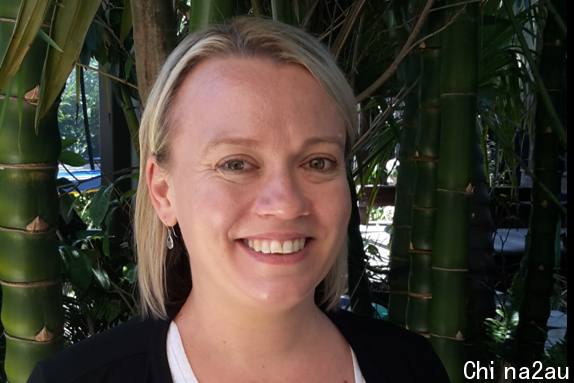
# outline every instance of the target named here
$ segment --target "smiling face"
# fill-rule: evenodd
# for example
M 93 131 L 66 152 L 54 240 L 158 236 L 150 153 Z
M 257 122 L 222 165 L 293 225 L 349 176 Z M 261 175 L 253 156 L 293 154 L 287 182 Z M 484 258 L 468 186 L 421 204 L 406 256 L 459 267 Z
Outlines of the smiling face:
M 344 149 L 346 137 L 345 125 L 336 105 L 309 72 L 301 66 L 293 64 L 277 64 L 262 58 L 216 58 L 201 62 L 185 80 L 178 93 L 171 114 L 174 118 L 175 134 L 170 146 L 169 173 L 165 173 L 165 188 L 161 188 L 161 171 L 152 158 L 147 164 L 152 193 L 166 195 L 163 202 L 152 196 L 154 204 L 161 218 L 172 225 L 178 222 L 189 253 L 193 278 L 193 294 L 217 294 L 218 299 L 254 307 L 287 308 L 313 299 L 315 288 L 326 276 L 342 248 L 351 211 L 350 195 L 346 178 Z

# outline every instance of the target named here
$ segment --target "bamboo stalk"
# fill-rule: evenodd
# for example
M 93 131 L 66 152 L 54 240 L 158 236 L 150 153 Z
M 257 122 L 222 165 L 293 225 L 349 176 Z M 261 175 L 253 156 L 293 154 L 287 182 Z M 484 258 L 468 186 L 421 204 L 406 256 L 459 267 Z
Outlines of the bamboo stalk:
M 479 18 L 480 7 L 477 3 L 468 4 L 463 0 L 448 0 L 447 5 L 459 5 L 458 11 L 465 10 L 443 34 L 441 99 L 442 115 L 440 147 L 440 160 L 437 176 L 438 187 L 436 225 L 434 239 L 434 246 L 432 286 L 433 297 L 430 310 L 430 322 L 431 342 L 444 364 L 452 383 L 462 383 L 464 379 L 464 364 L 466 360 L 464 348 L 466 325 L 467 280 L 469 267 L 470 231 L 470 199 L 473 189 L 472 169 L 474 164 L 474 143 L 476 120 L 476 106 L 478 86 Z M 457 8 L 452 8 L 447 11 L 447 20 L 457 13 Z
M 515 16 L 512 6 L 512 0 L 502 0 L 507 11 L 509 18 L 512 23 L 522 48 L 522 52 L 530 67 L 535 81 L 537 85 L 539 93 L 550 119 L 549 124 L 556 132 L 560 138 L 563 147 L 567 150 L 567 144 L 568 140 L 567 133 L 559 117 L 550 95 L 542 77 L 537 63 L 532 54 L 524 36 L 522 29 Z M 559 35 L 557 40 L 562 44 Z
M 272 14 L 273 20 L 278 21 L 284 21 L 285 19 L 284 12 L 285 4 L 285 0 L 271 0 L 272 12 Z
M 58 105 L 54 104 L 40 123 L 37 135 L 35 131 L 36 100 L 25 100 L 20 104 L 17 95 L 35 89 L 40 83 L 48 45 L 40 39 L 36 39 L 29 48 L 20 68 L 23 83 L 12 87 L 11 93 L 5 92 L 1 97 L 7 104 L 6 114 L 0 134 L 0 283 L 2 287 L 2 318 L 6 339 L 6 351 L 5 370 L 9 381 L 13 383 L 23 383 L 27 381 L 35 364 L 58 351 L 62 347 L 63 321 L 60 280 L 60 258 L 55 233 L 59 211 L 56 183 L 57 163 L 61 148 L 61 144 L 58 126 Z M 7 28 L 7 24 L 0 21 L 0 57 L 5 52 L 10 42 L 10 34 L 3 33 Z M 21 0 L 9 0 L 10 7 L 18 9 Z M 7 18 L 13 15 L 1 14 Z
M 252 0 L 252 5 L 255 16 L 263 16 L 264 12 L 263 6 L 261 0 Z
M 520 317 L 515 336 L 515 362 L 519 365 L 530 365 L 541 357 L 546 339 L 546 327 L 550 312 L 550 301 L 554 288 L 554 273 L 558 250 L 556 243 L 561 233 L 559 211 L 556 205 L 548 203 L 548 194 L 536 183 L 532 191 L 532 206 L 525 258 L 525 268 L 524 295 L 520 309 Z M 559 162 L 560 144 L 558 134 L 547 127 L 554 117 L 546 106 L 539 104 L 536 111 L 533 157 L 535 175 L 549 190 L 554 197 L 559 196 L 562 175 Z M 553 106 L 563 101 L 563 77 L 567 47 L 563 44 L 559 44 L 562 32 L 555 18 L 549 17 L 544 34 L 544 44 L 541 56 L 541 81 L 548 85 L 549 93 Z M 559 14 L 566 15 L 567 4 L 565 0 L 557 0 L 555 4 Z
M 563 35 L 564 38 L 567 39 L 567 26 L 563 19 L 554 6 L 550 0 L 545 0 L 544 4 L 548 10 L 550 15 L 553 17 L 556 24 L 560 30 Z
M 414 52 L 405 59 L 398 73 L 399 81 L 403 82 L 409 90 L 404 96 L 404 106 L 399 155 L 400 165 L 398 169 L 397 191 L 393 227 L 393 238 L 391 244 L 391 272 L 389 276 L 390 293 L 389 312 L 389 319 L 394 323 L 403 327 L 407 327 L 407 309 L 409 297 L 409 273 L 411 262 L 410 250 L 411 246 L 410 239 L 412 220 L 412 208 L 413 193 L 416 171 L 415 156 L 416 152 L 415 145 L 418 128 L 418 110 L 419 106 L 418 93 L 418 88 L 411 85 L 419 83 L 421 63 L 419 52 Z M 386 17 L 389 28 L 401 24 L 399 4 L 391 5 Z M 403 43 L 402 39 L 407 37 L 406 31 L 399 29 L 391 31 L 390 37 L 396 40 L 400 47 Z
M 415 46 L 414 42 L 418 39 L 432 8 L 437 0 L 429 0 L 427 3 L 416 24 L 412 30 L 410 35 L 403 47 L 401 51 L 396 58 L 387 71 L 362 93 L 357 98 L 358 104 L 368 98 L 394 75 L 399 68 L 401 63 L 404 59 Z
M 429 312 L 432 295 L 432 288 L 431 283 L 432 271 L 431 267 L 434 245 L 433 240 L 436 216 L 437 174 L 439 150 L 441 115 L 440 93 L 442 37 L 438 35 L 427 41 L 425 47 L 421 49 L 421 54 L 423 66 L 420 92 L 419 125 L 416 148 L 416 177 L 413 201 L 413 211 L 411 237 L 411 266 L 409 280 L 409 298 L 407 312 L 407 325 L 410 330 L 427 336 L 430 332 L 429 321 Z M 431 34 L 443 27 L 445 23 L 445 16 L 444 12 L 432 12 L 429 16 L 426 33 Z M 439 7 L 442 3 L 438 2 L 434 6 Z

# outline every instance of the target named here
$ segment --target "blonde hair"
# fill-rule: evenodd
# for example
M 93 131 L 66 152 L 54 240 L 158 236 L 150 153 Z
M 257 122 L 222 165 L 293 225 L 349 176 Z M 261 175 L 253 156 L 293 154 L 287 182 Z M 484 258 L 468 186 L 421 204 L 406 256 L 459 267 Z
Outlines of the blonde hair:
M 167 230 L 155 211 L 151 202 L 145 174 L 146 163 L 150 155 L 156 155 L 158 163 L 169 167 L 169 144 L 174 134 L 174 125 L 170 113 L 180 86 L 189 73 L 201 62 L 210 58 L 235 56 L 244 57 L 258 57 L 270 59 L 279 64 L 299 64 L 306 68 L 335 102 L 347 128 L 346 150 L 348 155 L 357 127 L 357 111 L 353 91 L 328 50 L 317 40 L 300 29 L 266 19 L 247 17 L 239 17 L 220 25 L 216 25 L 197 32 L 184 39 L 168 58 L 159 75 L 149 96 L 140 127 L 140 176 L 134 222 L 138 261 L 138 276 L 142 313 L 145 317 L 166 318 L 166 304 L 180 303 L 186 299 L 191 289 L 191 277 L 187 251 L 179 233 L 173 250 L 166 249 Z M 347 240 L 328 274 L 317 289 L 316 300 L 319 305 L 327 310 L 336 309 L 347 282 Z

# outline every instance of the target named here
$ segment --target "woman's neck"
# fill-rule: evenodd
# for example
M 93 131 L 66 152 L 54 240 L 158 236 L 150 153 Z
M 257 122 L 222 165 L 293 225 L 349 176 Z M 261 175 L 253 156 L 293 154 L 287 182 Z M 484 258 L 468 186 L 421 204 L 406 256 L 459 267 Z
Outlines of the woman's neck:
M 192 293 L 174 320 L 179 328 L 187 354 L 193 353 L 193 349 L 212 353 L 221 357 L 231 356 L 237 361 L 243 360 L 241 364 L 249 364 L 255 360 L 259 362 L 278 360 L 301 354 L 302 349 L 309 348 L 324 329 L 333 325 L 315 304 L 313 297 L 309 297 L 295 307 L 276 311 L 261 307 L 258 311 L 257 307 L 248 307 L 231 300 L 204 294 L 194 286 Z

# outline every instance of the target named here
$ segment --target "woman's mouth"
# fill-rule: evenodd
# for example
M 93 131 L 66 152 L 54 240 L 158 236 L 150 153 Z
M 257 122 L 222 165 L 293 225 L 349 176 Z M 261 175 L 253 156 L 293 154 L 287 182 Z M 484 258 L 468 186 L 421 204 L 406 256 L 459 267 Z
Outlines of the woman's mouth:
M 243 243 L 248 247 L 256 252 L 266 254 L 290 254 L 298 252 L 304 248 L 306 243 L 307 238 L 298 238 L 300 239 L 287 240 L 283 241 L 263 239 L 243 239 Z

